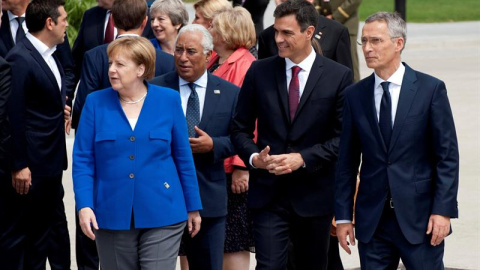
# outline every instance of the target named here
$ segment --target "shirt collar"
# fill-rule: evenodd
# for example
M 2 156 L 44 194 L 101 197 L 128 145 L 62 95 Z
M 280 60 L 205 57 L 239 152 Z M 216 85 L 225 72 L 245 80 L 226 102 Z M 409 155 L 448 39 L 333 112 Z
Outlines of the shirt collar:
M 119 38 L 126 37 L 141 37 L 137 34 L 127 33 L 119 35 L 118 34 L 117 39 Z
M 313 48 L 312 48 L 311 52 L 303 61 L 298 64 L 296 64 L 289 59 L 290 58 L 285 58 L 286 66 L 286 71 L 290 70 L 293 66 L 298 66 L 303 70 L 309 72 L 311 69 L 315 60 L 316 56 L 316 54 Z
M 387 81 L 393 84 L 400 86 L 402 85 L 402 83 L 405 71 L 405 67 L 402 62 L 399 66 L 398 68 L 386 81 Z M 374 74 L 375 79 L 375 83 L 374 85 L 375 89 L 378 88 L 381 83 L 385 81 L 376 74 L 375 72 Z
M 54 53 L 56 49 L 56 45 L 51 48 L 50 48 L 40 40 L 28 32 L 26 35 L 26 36 L 38 52 L 44 57 L 49 57 Z
M 195 84 L 196 85 L 206 89 L 208 80 L 208 74 L 206 70 L 203 75 L 194 82 Z M 190 83 L 179 76 L 179 82 L 180 86 L 181 86 L 189 84 Z
M 18 16 L 14 15 L 11 11 L 7 11 L 8 16 L 10 23 L 13 19 L 14 20 L 18 17 L 25 17 L 25 13 L 21 14 L 23 15 Z

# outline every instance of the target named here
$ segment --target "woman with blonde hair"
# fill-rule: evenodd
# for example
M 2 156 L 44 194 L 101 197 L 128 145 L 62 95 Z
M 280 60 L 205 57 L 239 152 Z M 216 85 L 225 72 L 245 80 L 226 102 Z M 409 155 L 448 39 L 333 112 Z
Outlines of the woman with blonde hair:
M 256 42 L 255 28 L 249 12 L 242 7 L 235 7 L 235 8 L 221 12 L 214 17 L 212 24 L 209 30 L 213 37 L 214 51 L 217 53 L 211 59 L 207 67 L 212 73 L 240 87 L 242 86 L 245 75 L 255 57 L 249 52 L 249 48 L 253 47 Z M 225 160 L 225 171 L 227 175 L 228 209 L 226 224 L 226 232 L 224 254 L 224 270 L 242 270 L 249 269 L 250 252 L 254 250 L 254 244 L 251 220 L 246 206 L 248 185 L 249 173 L 244 164 L 238 156 L 234 156 Z
M 206 29 L 210 28 L 214 17 L 218 14 L 223 11 L 232 9 L 232 4 L 226 0 L 200 0 L 194 4 L 195 13 L 195 17 L 192 23 L 195 24 L 199 24 L 203 25 Z

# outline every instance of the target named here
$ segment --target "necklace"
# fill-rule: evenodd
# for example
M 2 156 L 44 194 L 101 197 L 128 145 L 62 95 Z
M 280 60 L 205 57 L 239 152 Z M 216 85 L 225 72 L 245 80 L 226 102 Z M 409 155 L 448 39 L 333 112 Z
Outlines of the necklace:
M 134 101 L 130 101 L 124 100 L 119 94 L 119 99 L 122 103 L 129 104 L 136 104 L 145 99 L 148 92 L 148 91 L 139 99 Z

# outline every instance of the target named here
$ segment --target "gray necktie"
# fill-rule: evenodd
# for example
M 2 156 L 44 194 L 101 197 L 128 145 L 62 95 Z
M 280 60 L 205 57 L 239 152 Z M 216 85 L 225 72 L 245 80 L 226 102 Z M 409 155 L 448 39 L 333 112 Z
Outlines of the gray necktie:
M 16 17 L 15 19 L 17 20 L 18 24 L 18 30 L 17 28 L 15 43 L 18 43 L 25 35 L 25 33 L 22 25 L 25 18 L 23 17 Z
M 199 99 L 196 91 L 195 90 L 196 86 L 194 83 L 190 83 L 187 85 L 191 88 L 191 93 L 188 99 L 186 113 L 186 118 L 188 129 L 189 138 L 190 137 L 196 137 L 196 133 L 194 129 L 194 127 L 199 125 L 200 119 L 200 112 Z

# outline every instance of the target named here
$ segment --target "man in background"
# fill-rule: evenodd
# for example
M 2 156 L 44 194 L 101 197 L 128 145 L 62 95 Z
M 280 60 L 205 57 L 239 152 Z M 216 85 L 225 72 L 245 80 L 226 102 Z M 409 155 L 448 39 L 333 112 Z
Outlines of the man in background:
M 357 40 L 359 24 L 358 9 L 362 1 L 363 0 L 315 0 L 315 6 L 319 13 L 329 19 L 332 19 L 346 26 L 348 30 L 350 37 L 350 47 L 353 67 L 354 75 L 354 82 L 360 81 L 359 64 L 357 49 L 358 47 Z

